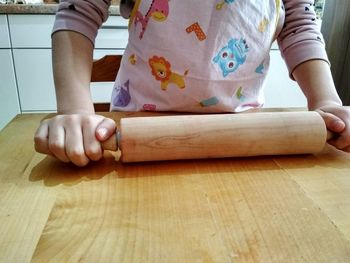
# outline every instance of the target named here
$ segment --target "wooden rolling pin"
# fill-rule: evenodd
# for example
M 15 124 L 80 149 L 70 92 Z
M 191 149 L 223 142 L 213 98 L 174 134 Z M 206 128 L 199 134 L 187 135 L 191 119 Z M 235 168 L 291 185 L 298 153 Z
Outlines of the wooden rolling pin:
M 267 155 L 305 154 L 310 153 L 316 153 L 322 150 L 327 140 L 327 129 L 321 116 L 315 112 L 261 112 L 263 113 L 195 115 L 121 118 L 120 128 L 116 136 L 103 144 L 104 149 L 111 150 L 121 149 L 121 162 L 133 162 L 163 160 L 190 159 L 236 157 Z

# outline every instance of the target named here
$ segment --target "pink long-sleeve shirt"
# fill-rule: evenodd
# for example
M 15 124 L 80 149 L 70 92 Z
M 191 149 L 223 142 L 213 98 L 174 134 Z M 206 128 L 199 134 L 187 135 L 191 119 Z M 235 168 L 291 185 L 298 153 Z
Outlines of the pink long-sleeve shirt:
M 323 39 L 319 29 L 313 7 L 314 0 L 272 0 L 264 2 L 258 1 L 244 2 L 237 0 L 213 1 L 219 3 L 201 3 L 200 8 L 194 0 L 181 3 L 187 7 L 175 6 L 169 11 L 169 6 L 167 0 L 143 0 L 131 16 L 131 25 L 135 27 L 130 32 L 129 42 L 136 43 L 131 45 L 135 50 L 127 49 L 125 54 L 129 60 L 137 55 L 145 61 L 150 61 L 154 58 L 161 58 L 175 66 L 177 57 L 167 57 L 163 54 L 156 54 L 156 50 L 151 50 L 148 56 L 141 54 L 136 54 L 138 49 L 137 43 L 143 41 L 143 45 L 151 41 L 152 34 L 159 34 L 164 35 L 165 26 L 172 21 L 169 12 L 184 23 L 188 17 L 188 9 L 207 14 L 202 17 L 208 17 L 207 10 L 211 9 L 209 22 L 197 15 L 193 15 L 197 22 L 192 24 L 192 19 L 188 21 L 187 33 L 194 32 L 197 36 L 197 45 L 185 39 L 182 43 L 186 47 L 186 41 L 196 47 L 207 41 L 206 47 L 218 45 L 216 49 L 217 54 L 210 54 L 207 60 L 212 62 L 211 68 L 218 74 L 210 76 L 222 85 L 222 80 L 234 80 L 233 76 L 250 76 L 246 79 L 256 78 L 243 68 L 245 64 L 255 68 L 255 74 L 263 73 L 263 69 L 268 68 L 268 63 L 261 59 L 257 65 L 252 64 L 247 55 L 251 51 L 251 57 L 259 58 L 257 51 L 261 47 L 268 57 L 266 46 L 273 40 L 277 38 L 281 53 L 286 63 L 291 77 L 294 69 L 303 62 L 314 59 L 328 60 Z M 86 36 L 93 44 L 97 34 L 97 30 L 108 17 L 109 0 L 61 0 L 57 14 L 53 32 L 64 30 L 76 31 Z M 191 111 L 240 111 L 255 106 L 260 107 L 263 103 L 254 87 L 262 85 L 262 81 L 254 83 L 249 83 L 250 87 L 245 88 L 241 81 L 237 82 L 232 92 L 225 90 L 225 94 L 216 94 L 207 92 L 207 97 L 200 98 L 200 94 L 196 94 L 199 104 L 206 110 L 200 110 L 193 106 L 185 109 Z M 133 81 L 122 76 L 127 75 L 126 70 L 122 70 L 121 77 L 117 79 L 113 97 L 117 104 L 111 110 L 146 110 L 150 108 L 160 110 L 181 110 L 181 104 L 172 108 L 168 108 L 160 100 L 148 101 L 144 98 L 150 94 L 134 93 L 135 97 L 142 98 L 134 101 L 127 93 L 127 106 L 124 99 L 120 100 L 120 93 L 129 92 L 129 87 Z M 209 39 L 216 24 L 222 25 L 221 17 L 225 17 L 226 27 L 237 21 L 231 20 L 231 13 L 238 10 L 243 10 L 239 17 L 250 20 L 257 25 L 251 28 L 246 21 L 237 28 L 219 29 L 221 34 L 227 34 L 233 30 L 240 31 L 242 28 L 246 30 L 256 30 L 256 34 L 271 31 L 269 38 L 265 37 L 250 39 L 245 36 L 228 38 L 220 44 L 217 38 Z M 174 72 L 172 83 L 176 86 L 191 86 L 191 73 L 193 78 L 198 78 L 198 73 L 195 66 L 193 70 L 190 65 L 186 65 L 180 74 Z M 162 31 L 152 31 L 152 26 L 147 27 L 152 16 L 147 16 L 157 4 L 166 17 L 159 23 L 154 23 L 158 26 L 163 25 Z M 221 53 L 230 48 L 236 60 L 234 69 L 223 68 Z M 153 86 L 160 81 L 162 91 L 167 90 L 170 81 L 161 81 L 157 78 L 153 79 Z M 129 73 L 140 76 L 140 71 L 133 71 L 135 67 L 131 67 L 125 62 L 122 66 L 130 69 Z M 187 101 L 182 93 L 182 98 L 188 105 L 195 96 L 191 95 Z M 125 4 L 122 14 L 126 16 L 130 14 Z M 223 98 L 229 94 L 233 93 L 233 99 L 229 101 Z M 179 30 L 175 29 L 168 35 L 168 39 Z M 261 8 L 264 9 L 263 19 L 259 18 Z M 251 95 L 252 100 L 241 101 Z M 220 100 L 225 101 L 220 107 L 214 104 L 220 104 Z M 271 21 L 275 19 L 277 24 L 273 26 Z M 255 42 L 259 41 L 259 47 L 255 48 Z M 148 68 L 148 63 L 145 62 L 144 69 Z M 151 74 L 145 74 L 144 79 L 149 75 L 152 80 Z M 192 85 L 202 85 L 196 82 Z M 156 97 L 163 96 L 161 92 Z M 205 107 L 207 103 L 211 108 Z M 171 95 L 176 98 L 176 93 Z M 182 13 L 186 13 L 182 18 Z M 248 17 L 251 13 L 253 17 Z M 242 52 L 242 48 L 247 50 Z

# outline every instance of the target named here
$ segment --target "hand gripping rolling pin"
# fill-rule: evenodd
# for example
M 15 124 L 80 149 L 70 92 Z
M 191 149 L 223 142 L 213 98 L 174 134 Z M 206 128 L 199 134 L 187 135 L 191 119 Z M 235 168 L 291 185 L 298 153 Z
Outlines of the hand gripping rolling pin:
M 223 114 L 144 117 L 121 118 L 120 127 L 116 136 L 103 143 L 103 148 L 107 150 L 121 150 L 121 162 L 132 162 L 166 160 L 235 157 L 241 157 L 267 155 L 307 154 L 321 152 L 327 140 L 327 129 L 321 116 L 316 112 L 262 112 L 260 113 Z

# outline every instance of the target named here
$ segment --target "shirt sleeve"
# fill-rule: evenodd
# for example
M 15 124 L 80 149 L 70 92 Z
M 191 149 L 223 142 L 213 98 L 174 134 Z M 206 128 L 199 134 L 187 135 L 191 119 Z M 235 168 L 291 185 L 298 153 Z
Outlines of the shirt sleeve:
M 102 23 L 106 21 L 108 17 L 108 11 L 110 4 L 110 0 L 61 0 L 56 14 L 55 22 L 53 28 L 53 34 L 59 31 L 65 30 L 78 32 L 85 36 L 94 44 L 98 29 L 101 27 Z
M 323 37 L 320 31 L 320 27 L 316 19 L 316 15 L 314 9 L 314 0 L 284 0 L 285 16 L 284 26 L 277 39 L 281 53 L 287 65 L 290 76 L 293 80 L 292 73 L 297 66 L 306 61 L 316 59 L 324 60 L 329 63 L 328 57 L 325 49 L 325 45 Z

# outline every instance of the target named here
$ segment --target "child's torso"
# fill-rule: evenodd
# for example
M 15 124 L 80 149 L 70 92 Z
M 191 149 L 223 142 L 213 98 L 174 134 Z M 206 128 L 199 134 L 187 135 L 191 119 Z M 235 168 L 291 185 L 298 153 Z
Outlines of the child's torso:
M 144 0 L 136 2 L 130 17 L 129 36 L 129 42 L 125 52 L 112 95 L 111 110 L 138 111 L 142 110 L 161 111 L 218 112 L 233 112 L 261 106 L 263 102 L 262 86 L 269 66 L 269 53 L 271 45 L 283 23 L 283 10 L 280 0 L 221 0 L 211 1 L 189 0 L 185 1 L 175 0 Z

